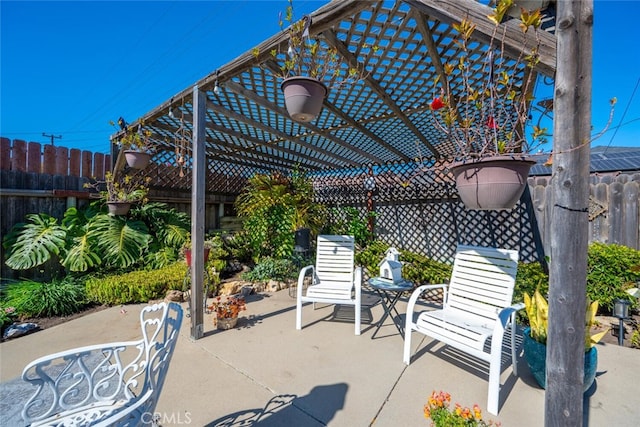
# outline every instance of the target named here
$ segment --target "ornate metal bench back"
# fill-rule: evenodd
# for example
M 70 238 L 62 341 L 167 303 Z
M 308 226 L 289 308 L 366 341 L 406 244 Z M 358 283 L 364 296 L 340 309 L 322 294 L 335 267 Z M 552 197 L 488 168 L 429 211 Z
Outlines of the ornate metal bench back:
M 177 340 L 183 315 L 182 307 L 174 303 L 162 303 L 144 307 L 140 315 L 142 340 L 94 345 L 62 352 L 40 358 L 30 363 L 23 371 L 22 379 L 38 387 L 35 393 L 24 406 L 22 414 L 25 423 L 29 424 L 51 418 L 73 414 L 75 420 L 95 421 L 113 417 L 120 413 L 128 418 L 127 424 L 146 413 L 152 413 L 155 408 Z M 135 413 L 128 409 L 135 405 Z

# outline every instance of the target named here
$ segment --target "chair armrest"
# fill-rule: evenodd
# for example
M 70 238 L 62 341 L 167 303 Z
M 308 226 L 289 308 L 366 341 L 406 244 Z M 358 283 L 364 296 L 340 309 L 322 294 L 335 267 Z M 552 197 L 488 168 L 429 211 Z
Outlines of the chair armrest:
M 447 284 L 435 284 L 431 285 L 422 285 L 415 289 L 412 293 L 407 306 L 407 320 L 412 319 L 412 313 L 413 315 L 415 305 L 417 301 L 421 294 L 427 291 L 435 289 L 443 289 L 443 302 L 446 301 Z
M 312 265 L 308 265 L 310 266 L 303 267 L 300 271 L 298 279 L 297 290 L 296 288 L 297 293 L 297 297 L 300 298 L 302 297 L 302 292 L 305 278 L 308 273 L 311 272 L 312 278 L 312 283 L 316 282 L 315 281 L 315 267 Z
M 517 311 L 524 309 L 524 303 L 517 303 L 507 307 L 505 307 L 498 311 L 498 319 L 499 321 L 495 323 L 494 329 L 494 333 L 496 330 L 496 328 L 504 329 L 506 326 L 510 318 L 515 315 Z

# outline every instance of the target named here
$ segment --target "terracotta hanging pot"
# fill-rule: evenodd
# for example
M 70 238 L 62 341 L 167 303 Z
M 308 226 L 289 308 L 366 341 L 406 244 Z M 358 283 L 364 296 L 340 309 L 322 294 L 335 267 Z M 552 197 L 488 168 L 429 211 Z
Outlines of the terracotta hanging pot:
M 151 154 L 146 152 L 141 152 L 133 150 L 125 150 L 124 153 L 127 164 L 131 168 L 140 170 L 144 169 L 149 165 L 151 158 Z
M 132 203 L 126 202 L 107 202 L 107 203 L 109 214 L 114 215 L 125 215 L 129 212 L 131 204 Z
M 536 162 L 525 155 L 503 155 L 466 160 L 452 164 L 451 169 L 454 175 L 459 197 L 468 209 L 483 210 L 497 210 L 512 209 L 520 198 L 527 183 L 528 174 L 530 169 Z
M 302 76 L 296 76 L 285 79 L 280 86 L 284 94 L 286 107 L 289 114 L 292 119 L 299 122 L 309 122 L 316 118 L 322 109 L 324 97 L 327 95 L 327 88 L 323 83 L 316 79 Z

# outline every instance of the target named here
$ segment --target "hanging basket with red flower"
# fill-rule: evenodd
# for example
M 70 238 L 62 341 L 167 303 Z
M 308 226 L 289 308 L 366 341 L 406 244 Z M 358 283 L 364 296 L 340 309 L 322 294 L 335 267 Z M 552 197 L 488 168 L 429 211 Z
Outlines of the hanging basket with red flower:
M 523 48 L 516 58 L 506 56 L 503 48 L 506 29 L 502 22 L 507 12 L 513 4 L 513 0 L 499 0 L 488 18 L 496 24 L 484 55 L 477 55 L 472 37 L 476 27 L 471 21 L 464 19 L 453 27 L 457 35 L 454 44 L 460 51 L 454 63 L 443 64 L 444 74 L 436 78 L 434 87 L 436 92 L 430 104 L 435 128 L 442 132 L 446 141 L 455 147 L 455 162 L 451 165 L 460 198 L 469 209 L 510 209 L 517 203 L 524 189 L 529 170 L 535 162 L 524 154 L 529 152 L 545 142 L 546 129 L 528 123 L 535 75 L 534 69 L 539 61 L 538 51 L 540 44 L 539 30 L 542 22 L 540 10 L 530 11 L 523 10 L 520 16 Z

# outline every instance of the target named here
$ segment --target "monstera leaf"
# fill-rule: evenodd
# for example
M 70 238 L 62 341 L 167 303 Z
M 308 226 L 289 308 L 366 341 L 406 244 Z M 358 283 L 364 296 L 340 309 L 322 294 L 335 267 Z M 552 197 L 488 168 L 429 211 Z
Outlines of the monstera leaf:
M 9 256 L 6 263 L 10 268 L 17 270 L 26 270 L 43 264 L 52 258 L 53 255 L 57 255 L 64 249 L 66 232 L 64 228 L 58 224 L 56 219 L 46 214 L 31 214 L 26 216 L 30 223 L 20 224 L 15 227 L 5 240 L 5 246 L 9 248 Z
M 108 215 L 99 215 L 94 219 L 89 228 L 88 238 L 96 242 L 97 246 L 101 253 L 103 261 L 113 266 L 120 268 L 125 268 L 130 266 L 139 261 L 144 251 L 147 247 L 151 239 L 144 221 L 128 220 L 124 217 Z

